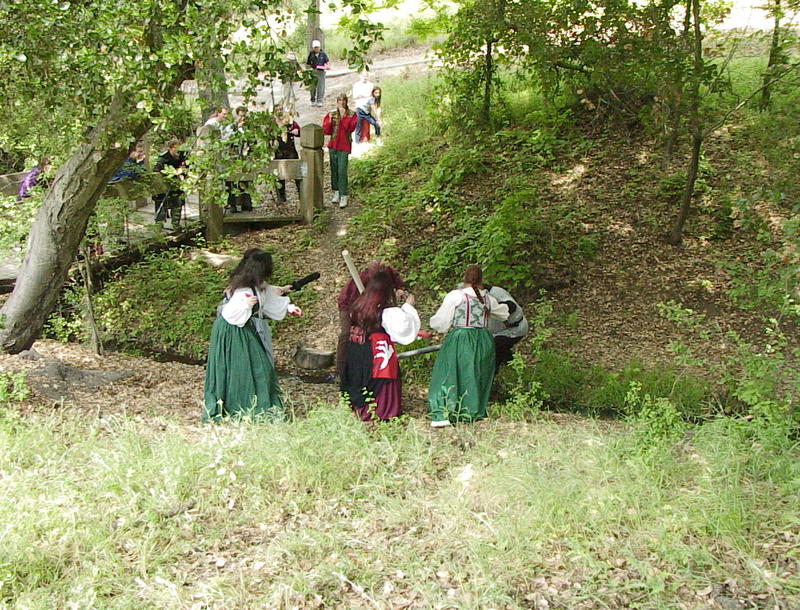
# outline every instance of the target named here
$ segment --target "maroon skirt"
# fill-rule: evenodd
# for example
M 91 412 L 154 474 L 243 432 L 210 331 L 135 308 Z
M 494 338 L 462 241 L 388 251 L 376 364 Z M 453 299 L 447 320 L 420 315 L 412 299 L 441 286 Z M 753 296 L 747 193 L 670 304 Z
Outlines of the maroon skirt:
M 347 395 L 351 407 L 356 415 L 363 421 L 370 421 L 376 419 L 385 420 L 402 415 L 401 396 L 401 381 L 399 377 L 395 379 L 382 379 L 373 377 L 373 352 L 369 340 L 362 343 L 348 341 L 345 350 L 345 359 L 343 369 L 341 373 L 340 390 Z

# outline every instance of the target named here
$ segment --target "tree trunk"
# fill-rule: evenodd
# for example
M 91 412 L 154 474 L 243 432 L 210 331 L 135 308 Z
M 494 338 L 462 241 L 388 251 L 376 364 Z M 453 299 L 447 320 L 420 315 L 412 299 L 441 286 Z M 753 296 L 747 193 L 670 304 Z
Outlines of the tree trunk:
M 692 145 L 691 154 L 688 166 L 687 177 L 684 191 L 682 196 L 679 214 L 675 224 L 672 229 L 667 240 L 672 245 L 678 245 L 682 242 L 683 228 L 691 207 L 691 203 L 694 192 L 694 187 L 698 173 L 703 140 L 702 136 L 699 132 L 692 135 Z
M 320 26 L 320 0 L 312 0 L 309 4 L 309 8 L 307 20 L 307 51 L 311 51 L 311 43 L 314 39 L 319 40 L 322 46 L 321 48 L 324 49 L 324 33 Z
M 29 349 L 56 303 L 61 289 L 85 232 L 88 220 L 109 179 L 123 162 L 127 154 L 127 148 L 104 150 L 101 145 L 103 133 L 98 129 L 90 141 L 82 144 L 58 170 L 37 214 L 27 241 L 26 253 L 13 293 L 0 311 L 4 327 L 0 331 L 0 350 L 15 353 Z M 124 119 L 124 114 L 114 114 L 120 120 Z
M 90 343 L 93 353 L 97 355 L 103 355 L 103 349 L 102 341 L 94 314 L 92 297 L 94 290 L 91 274 L 90 253 L 90 249 L 84 245 L 82 249 L 83 259 L 83 263 L 80 268 L 83 279 L 85 295 L 84 310 L 85 321 L 89 331 Z
M 227 79 L 222 60 L 214 58 L 202 62 L 202 66 L 198 67 L 197 74 L 198 94 L 201 104 L 202 117 L 204 121 L 211 115 L 216 108 L 221 107 L 230 108 L 230 103 L 227 86 Z
M 683 97 L 685 84 L 685 75 L 682 65 L 679 65 L 675 81 L 675 89 L 669 93 L 667 106 L 670 111 L 669 124 L 667 128 L 668 133 L 664 146 L 664 157 L 662 161 L 662 169 L 667 170 L 670 165 L 680 137 L 680 130 L 682 122 Z M 691 46 L 691 5 L 687 3 L 680 40 L 683 44 L 682 53 L 689 53 Z
M 113 101 L 105 115 L 87 138 L 57 171 L 38 211 L 27 240 L 25 257 L 12 294 L 0 310 L 0 351 L 16 353 L 30 348 L 55 305 L 84 235 L 88 221 L 110 178 L 123 162 L 128 153 L 127 147 L 110 144 L 128 136 L 137 141 L 151 128 L 149 118 L 132 122 L 130 117 L 135 116 L 134 98 L 127 96 Z M 176 68 L 174 80 L 165 84 L 162 95 L 164 103 L 172 99 L 183 81 L 192 76 L 194 66 L 184 65 Z
M 781 55 L 780 30 L 782 9 L 781 6 L 781 0 L 774 0 L 773 12 L 774 24 L 768 62 L 763 78 L 763 87 L 759 104 L 760 110 L 766 110 L 770 107 L 771 84 L 774 78 L 776 68 L 782 61 Z
M 692 136 L 692 149 L 687 171 L 687 177 L 678 217 L 667 238 L 667 242 L 673 245 L 679 245 L 682 241 L 683 229 L 691 207 L 691 203 L 694 192 L 694 187 L 698 172 L 704 137 L 701 122 L 700 112 L 701 82 L 703 75 L 702 36 L 700 24 L 700 11 L 699 0 L 688 0 L 687 10 L 691 7 L 693 22 L 693 37 L 694 57 L 692 79 L 689 94 L 691 132 Z
M 484 72 L 484 91 L 481 115 L 482 120 L 484 124 L 488 125 L 490 120 L 491 94 L 493 71 L 492 55 L 493 51 L 493 40 L 489 39 L 486 45 Z

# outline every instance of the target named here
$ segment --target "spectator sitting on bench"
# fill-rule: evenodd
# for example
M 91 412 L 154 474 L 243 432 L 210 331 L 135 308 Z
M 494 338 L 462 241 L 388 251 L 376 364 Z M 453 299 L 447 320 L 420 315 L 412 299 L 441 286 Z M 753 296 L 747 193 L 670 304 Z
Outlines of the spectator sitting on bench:
M 41 176 L 48 168 L 50 164 L 49 158 L 43 157 L 40 162 L 24 175 L 20 183 L 18 193 L 18 201 L 30 196 L 29 191 L 39 183 Z
M 107 184 L 114 184 L 122 181 L 135 180 L 141 177 L 145 170 L 145 156 L 144 145 L 138 141 L 134 148 L 118 170 Z

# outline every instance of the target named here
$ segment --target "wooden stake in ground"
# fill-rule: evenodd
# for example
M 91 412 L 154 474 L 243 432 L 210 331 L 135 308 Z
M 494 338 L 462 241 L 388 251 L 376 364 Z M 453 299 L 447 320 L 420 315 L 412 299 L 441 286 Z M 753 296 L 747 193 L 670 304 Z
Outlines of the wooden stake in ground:
M 103 355 L 103 347 L 98 326 L 94 317 L 92 300 L 93 284 L 91 276 L 90 255 L 90 248 L 84 244 L 82 248 L 83 258 L 83 262 L 79 267 L 83 280 L 85 292 L 84 305 L 85 309 L 84 314 L 86 324 L 89 328 L 91 349 L 95 355 Z

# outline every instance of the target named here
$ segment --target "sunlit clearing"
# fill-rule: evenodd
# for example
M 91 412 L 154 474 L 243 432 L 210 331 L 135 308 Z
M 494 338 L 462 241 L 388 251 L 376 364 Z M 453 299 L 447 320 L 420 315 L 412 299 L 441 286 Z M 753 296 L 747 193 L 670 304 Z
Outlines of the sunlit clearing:
M 565 188 L 573 187 L 580 179 L 586 171 L 586 168 L 584 164 L 580 163 L 560 177 L 556 178 L 552 181 L 553 186 L 558 186 Z

